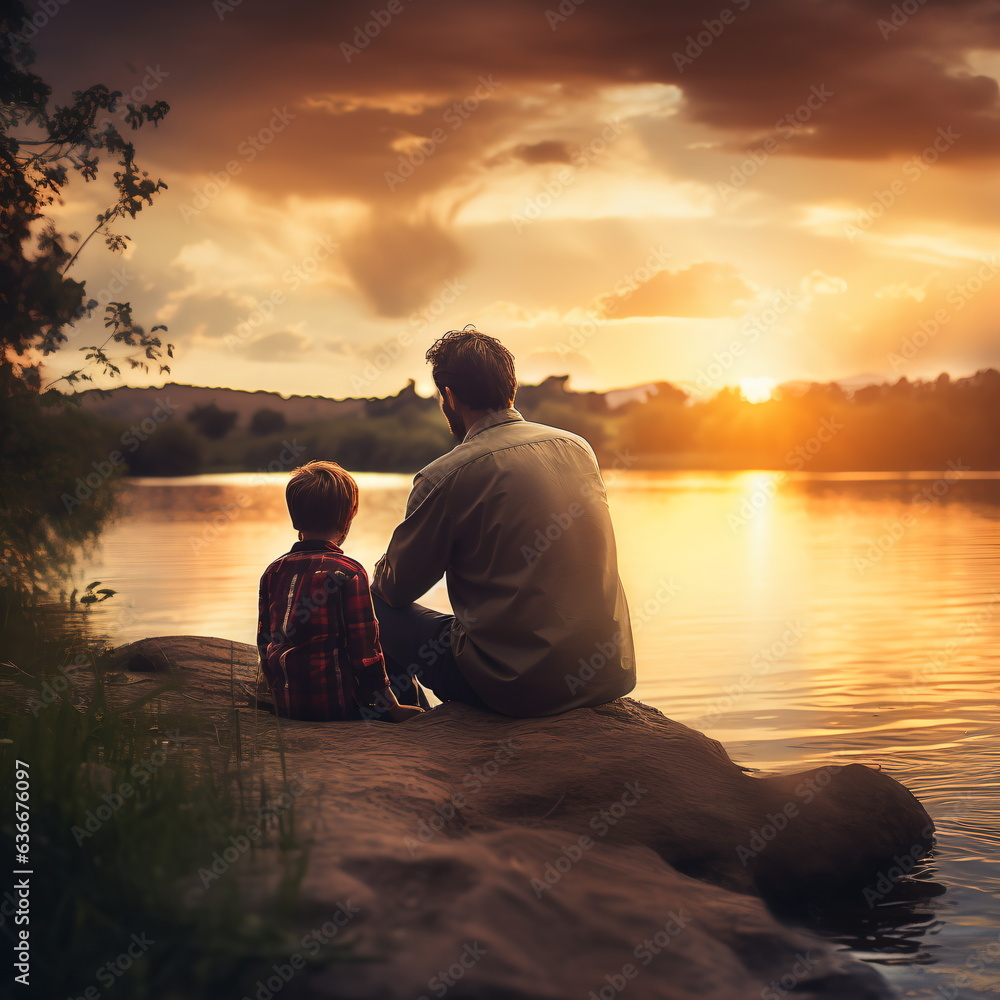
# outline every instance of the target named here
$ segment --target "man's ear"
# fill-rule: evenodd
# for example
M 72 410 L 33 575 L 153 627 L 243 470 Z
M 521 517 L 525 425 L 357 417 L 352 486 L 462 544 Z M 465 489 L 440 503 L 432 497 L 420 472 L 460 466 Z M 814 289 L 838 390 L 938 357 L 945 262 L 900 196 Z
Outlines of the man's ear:
M 456 408 L 456 400 L 453 392 L 451 388 L 447 386 L 441 388 L 442 397 L 450 408 L 454 411 Z

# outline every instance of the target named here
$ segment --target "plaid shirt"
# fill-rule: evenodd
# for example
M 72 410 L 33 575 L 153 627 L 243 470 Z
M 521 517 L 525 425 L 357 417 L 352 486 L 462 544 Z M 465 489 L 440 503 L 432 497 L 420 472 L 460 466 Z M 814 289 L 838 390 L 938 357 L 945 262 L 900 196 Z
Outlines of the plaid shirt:
M 389 686 L 366 571 L 330 540 L 298 541 L 289 552 L 270 564 L 261 578 L 257 643 L 264 679 L 273 696 L 276 710 L 286 717 L 329 720 L 357 717 L 354 700 L 370 705 L 377 694 Z

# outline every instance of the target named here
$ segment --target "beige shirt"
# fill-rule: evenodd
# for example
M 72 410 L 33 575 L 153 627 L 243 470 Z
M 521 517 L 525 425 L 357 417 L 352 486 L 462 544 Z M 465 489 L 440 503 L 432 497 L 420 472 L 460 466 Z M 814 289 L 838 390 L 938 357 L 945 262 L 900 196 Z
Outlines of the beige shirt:
M 394 607 L 415 602 L 444 575 L 456 620 L 451 639 L 458 666 L 475 691 L 496 711 L 522 717 L 549 715 L 577 707 L 602 704 L 630 692 L 635 684 L 634 652 L 627 605 L 618 574 L 615 542 L 605 489 L 592 448 L 583 438 L 564 430 L 527 421 L 513 407 L 487 415 L 470 428 L 463 441 L 416 475 L 405 513 L 374 573 L 372 589 Z

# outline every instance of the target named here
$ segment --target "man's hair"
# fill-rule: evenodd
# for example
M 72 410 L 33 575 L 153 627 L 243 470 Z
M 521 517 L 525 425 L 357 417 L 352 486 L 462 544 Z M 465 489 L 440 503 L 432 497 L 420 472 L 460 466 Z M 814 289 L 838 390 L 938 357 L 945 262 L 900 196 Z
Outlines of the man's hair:
M 307 532 L 320 532 L 332 535 L 347 531 L 356 515 L 358 507 L 358 488 L 355 479 L 334 461 L 311 461 L 293 470 L 286 488 L 286 501 L 293 527 L 297 530 Z
M 517 387 L 513 355 L 495 338 L 479 332 L 470 324 L 460 330 L 451 330 L 438 339 L 426 353 L 426 360 L 432 365 L 432 377 L 439 390 L 449 386 L 459 402 L 476 410 L 498 410 L 508 408 L 513 402 Z

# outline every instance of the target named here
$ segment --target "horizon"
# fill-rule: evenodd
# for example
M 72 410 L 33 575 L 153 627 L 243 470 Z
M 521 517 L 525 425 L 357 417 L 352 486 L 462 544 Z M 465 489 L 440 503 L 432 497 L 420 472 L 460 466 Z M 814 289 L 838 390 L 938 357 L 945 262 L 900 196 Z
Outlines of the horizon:
M 945 375 L 953 383 L 973 378 L 979 374 L 998 370 L 989 366 L 967 374 L 958 374 L 942 371 L 927 378 L 910 378 L 904 375 L 880 381 L 877 375 L 861 375 L 825 382 L 800 379 L 793 379 L 767 386 L 760 385 L 760 379 L 746 379 L 717 386 L 701 393 L 668 379 L 649 380 L 631 385 L 616 385 L 606 389 L 576 388 L 571 374 L 555 372 L 530 383 L 518 378 L 517 389 L 536 388 L 550 380 L 561 380 L 568 395 L 594 393 L 605 396 L 621 393 L 631 393 L 665 384 L 687 393 L 689 403 L 706 401 L 726 390 L 739 392 L 744 401 L 752 404 L 776 399 L 775 392 L 812 386 L 839 385 L 849 396 L 858 390 L 874 386 L 893 386 L 904 380 L 913 385 L 929 385 Z M 412 378 L 405 383 L 378 396 L 335 396 L 322 393 L 284 393 L 278 390 L 180 382 L 172 378 L 166 381 L 138 384 L 109 381 L 108 387 L 78 385 L 74 390 L 60 389 L 60 393 L 69 397 L 90 393 L 107 394 L 122 390 L 136 389 L 158 391 L 173 386 L 180 388 L 275 395 L 284 401 L 295 399 L 324 399 L 336 402 L 358 401 L 394 398 L 412 386 L 421 399 L 435 398 L 436 389 L 430 380 L 424 387 Z

